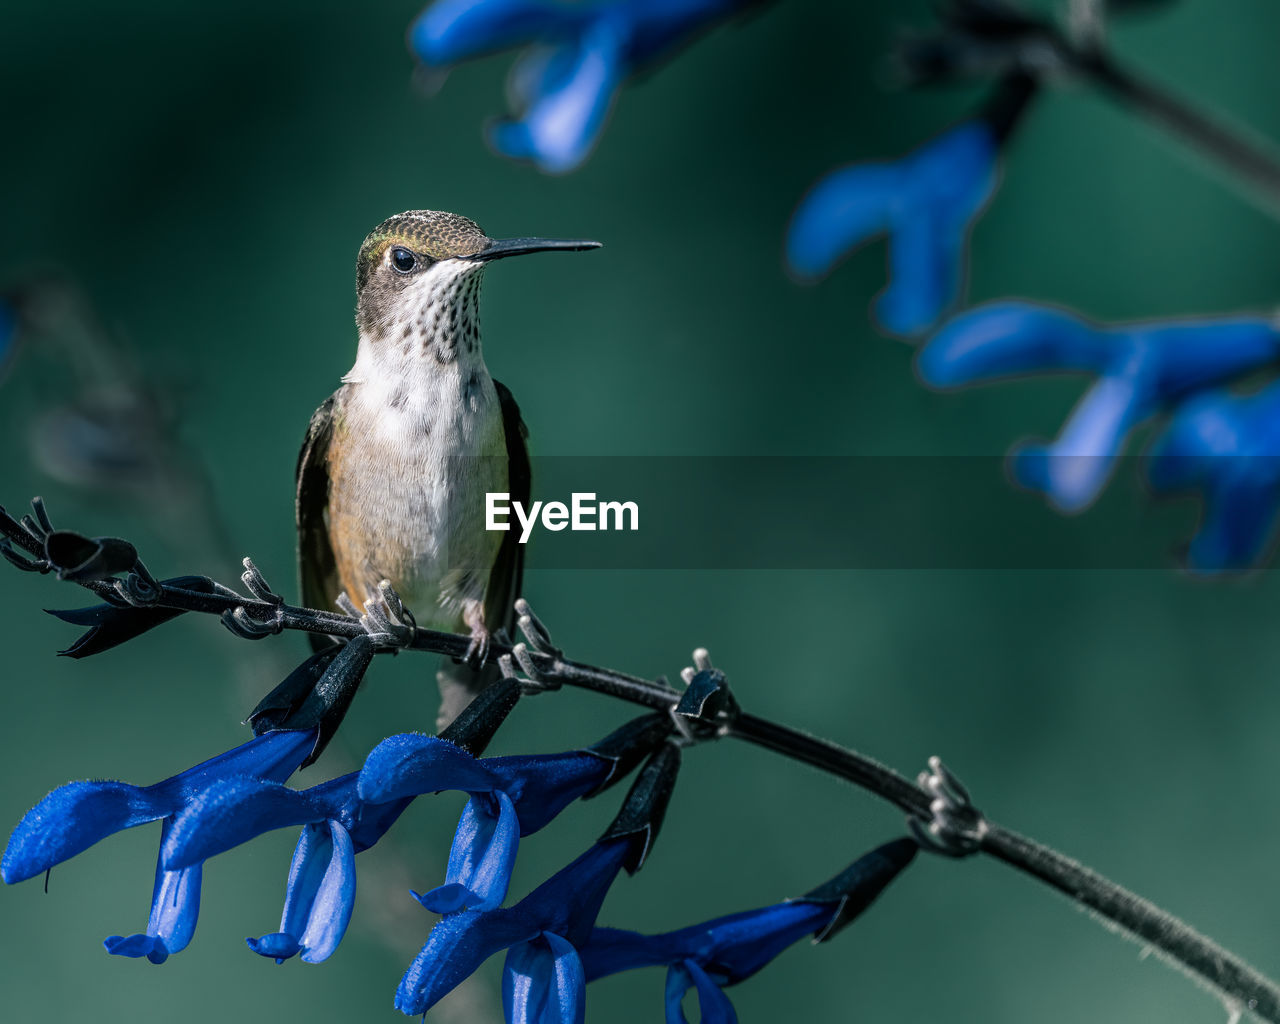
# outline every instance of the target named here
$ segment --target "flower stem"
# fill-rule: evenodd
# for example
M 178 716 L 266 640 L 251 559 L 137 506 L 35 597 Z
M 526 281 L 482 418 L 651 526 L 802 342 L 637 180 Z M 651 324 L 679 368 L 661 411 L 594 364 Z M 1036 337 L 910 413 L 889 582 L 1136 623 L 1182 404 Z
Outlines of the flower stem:
M 1145 945 L 1219 995 L 1230 1009 L 1247 1011 L 1272 1024 L 1280 1024 L 1280 986 L 1173 915 L 1053 849 L 986 820 L 974 812 L 981 824 L 976 842 L 965 851 L 982 852 L 1050 886 L 1099 917 L 1105 924 Z M 737 713 L 718 733 L 754 744 L 843 779 L 886 800 L 911 817 L 926 820 L 933 818 L 934 797 L 923 787 L 857 751 L 756 715 Z M 222 615 L 239 608 L 258 621 L 273 615 L 280 627 L 349 638 L 369 636 L 360 620 L 340 614 L 246 598 L 219 584 L 211 594 L 159 583 L 155 606 Z M 529 660 L 539 676 L 653 709 L 674 711 L 682 693 L 660 680 L 655 681 L 565 659 L 557 652 L 529 650 Z M 461 658 L 467 650 L 469 637 L 417 628 L 396 649 L 413 649 Z M 494 641 L 489 649 L 491 659 L 511 653 L 513 645 Z
M 1219 164 L 1247 184 L 1251 192 L 1272 216 L 1280 215 L 1280 155 L 1271 143 L 1238 125 L 1228 126 L 1219 115 L 1211 115 L 1154 83 L 1126 69 L 1104 53 L 1078 57 L 1073 63 L 1074 69 L 1113 96 L 1118 101 L 1179 138 L 1202 155 Z

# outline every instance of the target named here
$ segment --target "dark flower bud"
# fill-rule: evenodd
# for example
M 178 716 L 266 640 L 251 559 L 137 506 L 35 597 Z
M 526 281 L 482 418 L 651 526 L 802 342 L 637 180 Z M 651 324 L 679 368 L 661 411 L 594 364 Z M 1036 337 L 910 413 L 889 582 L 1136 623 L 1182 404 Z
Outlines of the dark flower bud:
M 49 610 L 49 614 L 72 624 L 91 627 L 71 646 L 58 654 L 77 659 L 87 657 L 115 647 L 183 614 L 181 609 L 157 607 L 136 607 L 121 603 L 108 603 L 77 609 Z M 212 580 L 203 576 L 183 576 L 162 581 L 163 586 L 201 593 L 214 593 L 215 586 Z
M 318 758 L 339 727 L 370 664 L 374 653 L 373 641 L 368 636 L 359 636 L 342 645 L 327 648 L 311 656 L 263 699 L 249 716 L 248 721 L 257 736 L 277 730 L 318 730 L 314 747 L 299 767 L 307 767 Z
M 681 749 L 673 743 L 666 743 L 652 754 L 632 785 L 621 809 L 598 843 L 619 839 L 631 839 L 631 848 L 623 865 L 631 875 L 642 866 L 659 831 L 674 788 L 681 761 Z
M 108 537 L 90 538 L 73 531 L 57 530 L 49 534 L 45 542 L 45 557 L 60 579 L 75 582 L 85 582 L 103 579 L 131 570 L 137 563 L 137 552 L 133 545 L 123 539 Z
M 732 723 L 739 713 L 740 708 L 730 689 L 723 673 L 715 669 L 704 669 L 694 675 L 675 709 L 674 713 L 696 725 L 702 725 L 718 730 Z
M 520 682 L 513 677 L 504 677 L 481 690 L 452 722 L 439 734 L 439 738 L 451 742 L 477 757 L 486 749 L 496 732 L 516 705 L 521 695 Z
M 611 787 L 627 775 L 672 733 L 672 722 L 670 716 L 664 712 L 656 712 L 631 720 L 598 742 L 586 748 L 586 752 L 610 762 L 609 774 L 591 791 L 585 795 L 584 799 L 596 796 Z
M 862 913 L 912 861 L 919 849 L 915 839 L 901 838 L 885 844 L 862 856 L 837 876 L 806 894 L 803 900 L 839 903 L 835 913 L 820 931 L 814 934 L 814 942 L 826 942 Z

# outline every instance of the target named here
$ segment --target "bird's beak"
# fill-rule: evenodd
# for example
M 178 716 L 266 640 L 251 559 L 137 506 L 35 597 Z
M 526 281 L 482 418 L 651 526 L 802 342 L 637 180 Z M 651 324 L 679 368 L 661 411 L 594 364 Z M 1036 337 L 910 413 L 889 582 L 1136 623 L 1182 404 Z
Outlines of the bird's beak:
M 589 240 L 549 239 L 530 237 L 524 237 L 491 241 L 488 247 L 473 255 L 465 258 L 478 261 L 488 261 L 518 255 L 546 251 L 583 251 L 602 247 L 600 242 Z

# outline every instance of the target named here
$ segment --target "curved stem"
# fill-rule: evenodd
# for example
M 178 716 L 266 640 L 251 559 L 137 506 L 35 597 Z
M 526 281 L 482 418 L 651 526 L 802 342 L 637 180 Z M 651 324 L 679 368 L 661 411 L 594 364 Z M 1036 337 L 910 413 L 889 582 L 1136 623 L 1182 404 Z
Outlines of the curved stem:
M 1125 105 L 1182 140 L 1199 153 L 1222 166 L 1247 184 L 1251 192 L 1273 216 L 1280 214 L 1280 156 L 1273 145 L 1253 132 L 1234 125 L 1229 127 L 1219 115 L 1211 115 L 1154 83 L 1126 69 L 1107 55 L 1092 55 L 1075 62 L 1075 69 Z
M 1280 1020 L 1280 986 L 1244 961 L 1160 907 L 1057 851 L 1000 826 L 989 824 L 980 848 L 983 852 L 1049 885 L 1165 959 L 1217 993 L 1231 1009 L 1246 1010 L 1268 1023 Z
M 974 851 L 984 853 L 1048 885 L 1089 910 L 1113 928 L 1138 940 L 1221 996 L 1230 1007 L 1246 1010 L 1273 1024 L 1280 1024 L 1280 986 L 1170 913 L 1051 848 L 984 819 Z M 930 820 L 934 798 L 928 791 L 881 763 L 854 750 L 755 715 L 740 712 L 718 728 L 721 734 L 762 747 L 850 782 L 886 800 L 911 817 Z M 156 606 L 222 615 L 241 607 L 253 620 L 274 622 L 278 627 L 349 638 L 369 636 L 359 620 L 335 613 L 246 598 L 218 585 L 210 594 L 161 584 Z M 565 659 L 556 652 L 529 650 L 532 666 L 545 678 L 653 709 L 674 711 L 682 693 L 663 683 Z M 398 638 L 405 642 L 395 649 L 412 649 L 461 658 L 469 646 L 469 637 L 419 628 Z M 492 659 L 511 652 L 513 645 L 495 641 L 489 650 Z M 90 588 L 101 594 L 107 584 L 91 584 Z

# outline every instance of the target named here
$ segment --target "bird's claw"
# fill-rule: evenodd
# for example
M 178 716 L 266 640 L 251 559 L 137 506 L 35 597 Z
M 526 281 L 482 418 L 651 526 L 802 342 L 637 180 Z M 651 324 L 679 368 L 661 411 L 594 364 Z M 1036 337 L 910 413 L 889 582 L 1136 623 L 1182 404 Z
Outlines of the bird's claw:
M 491 634 L 482 626 L 472 628 L 470 643 L 462 660 L 472 671 L 478 671 L 487 660 L 491 643 Z
M 381 580 L 375 593 L 369 593 L 366 599 L 363 614 L 344 592 L 336 601 L 343 612 L 357 619 L 377 646 L 383 648 L 400 649 L 412 645 L 417 634 L 417 623 L 412 613 L 404 604 L 388 580 Z

